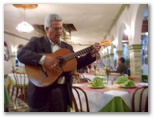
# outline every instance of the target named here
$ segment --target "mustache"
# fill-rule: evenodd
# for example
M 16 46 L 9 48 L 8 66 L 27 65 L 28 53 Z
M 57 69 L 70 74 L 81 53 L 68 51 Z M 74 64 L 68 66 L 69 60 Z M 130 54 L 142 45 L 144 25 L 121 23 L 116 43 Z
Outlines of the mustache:
M 58 34 L 55 36 L 61 36 L 63 34 Z

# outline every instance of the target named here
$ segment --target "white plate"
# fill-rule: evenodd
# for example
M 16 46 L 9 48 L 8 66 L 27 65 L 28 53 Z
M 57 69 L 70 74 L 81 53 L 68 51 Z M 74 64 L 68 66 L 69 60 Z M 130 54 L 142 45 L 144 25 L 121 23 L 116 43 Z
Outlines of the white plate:
M 148 86 L 148 83 L 138 83 L 135 85 L 140 86 Z

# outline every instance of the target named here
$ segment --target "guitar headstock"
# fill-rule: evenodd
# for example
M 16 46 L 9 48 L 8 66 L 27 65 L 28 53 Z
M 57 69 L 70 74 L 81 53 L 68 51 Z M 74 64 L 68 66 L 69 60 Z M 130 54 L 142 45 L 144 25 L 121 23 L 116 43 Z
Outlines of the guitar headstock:
M 100 45 L 105 47 L 111 45 L 112 45 L 112 41 L 110 40 L 102 40 L 104 41 L 100 42 Z

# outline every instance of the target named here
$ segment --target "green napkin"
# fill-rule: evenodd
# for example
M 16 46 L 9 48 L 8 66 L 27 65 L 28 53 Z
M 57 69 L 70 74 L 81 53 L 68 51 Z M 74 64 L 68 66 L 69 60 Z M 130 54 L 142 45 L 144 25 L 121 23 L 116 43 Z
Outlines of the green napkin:
M 104 87 L 103 78 L 97 77 L 95 77 L 90 85 L 89 83 L 88 86 L 88 87 L 93 88 L 103 88 Z
M 91 83 L 87 85 L 87 87 L 95 89 L 101 89 L 105 87 L 106 86 L 93 86 Z
M 120 86 L 123 87 L 136 87 L 135 83 L 133 83 L 135 82 L 131 80 L 127 80 L 127 81 L 121 84 Z
M 120 84 L 125 82 L 129 80 L 128 79 L 126 76 L 122 76 L 118 77 L 118 78 L 116 82 Z

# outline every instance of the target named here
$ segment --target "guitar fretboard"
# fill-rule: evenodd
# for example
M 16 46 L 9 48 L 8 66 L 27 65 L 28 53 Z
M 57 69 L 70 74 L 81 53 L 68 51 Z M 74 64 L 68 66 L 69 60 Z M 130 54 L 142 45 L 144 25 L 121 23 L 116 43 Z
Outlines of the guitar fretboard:
M 82 55 L 90 52 L 93 48 L 94 47 L 90 46 L 86 48 L 81 50 L 74 53 L 72 53 L 63 57 L 66 62 L 74 58 Z

